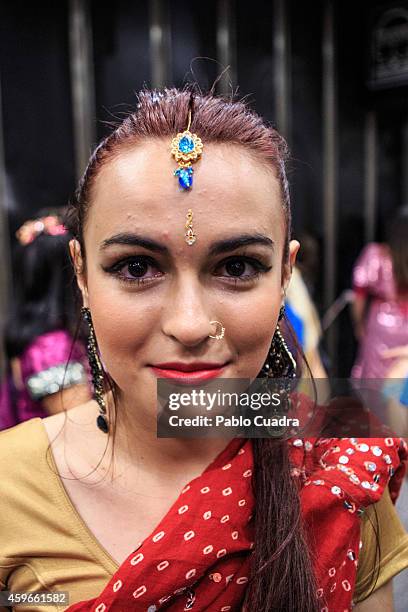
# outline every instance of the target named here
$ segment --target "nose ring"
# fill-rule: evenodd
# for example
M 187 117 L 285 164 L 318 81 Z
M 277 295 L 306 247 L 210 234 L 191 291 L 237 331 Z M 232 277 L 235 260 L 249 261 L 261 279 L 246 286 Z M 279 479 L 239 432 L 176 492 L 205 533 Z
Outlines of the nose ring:
M 210 325 L 216 325 L 216 332 L 214 335 L 210 334 L 209 335 L 210 338 L 220 340 L 224 338 L 225 332 L 225 328 L 219 321 L 213 320 L 214 321 L 210 321 Z

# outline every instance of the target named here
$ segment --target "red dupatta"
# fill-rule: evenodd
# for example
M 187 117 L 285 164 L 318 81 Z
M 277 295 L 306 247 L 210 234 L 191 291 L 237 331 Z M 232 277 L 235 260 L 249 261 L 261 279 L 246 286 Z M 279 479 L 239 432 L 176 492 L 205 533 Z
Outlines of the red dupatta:
M 130 610 L 153 612 L 164 609 L 199 612 L 206 610 L 225 612 L 242 609 L 247 583 L 250 577 L 250 554 L 253 547 L 253 524 L 254 500 L 251 484 L 253 464 L 252 444 L 250 440 L 233 440 L 202 475 L 190 482 L 154 531 L 124 562 L 97 598 L 69 606 L 68 612 L 124 612 Z M 305 531 L 309 538 L 322 612 L 348 612 L 352 606 L 360 542 L 360 517 L 365 507 L 379 500 L 387 485 L 390 489 L 391 499 L 395 502 L 403 477 L 408 446 L 399 438 L 364 438 L 323 439 L 309 438 L 288 440 L 293 475 L 301 480 L 300 498 Z

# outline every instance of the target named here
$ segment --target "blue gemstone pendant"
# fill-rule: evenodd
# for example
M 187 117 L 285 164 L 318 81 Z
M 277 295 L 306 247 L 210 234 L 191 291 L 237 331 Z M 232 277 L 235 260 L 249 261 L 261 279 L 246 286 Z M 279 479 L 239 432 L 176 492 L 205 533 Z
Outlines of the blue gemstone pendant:
M 178 177 L 178 181 L 181 188 L 185 190 L 191 189 L 193 182 L 193 171 L 191 164 L 197 161 L 202 154 L 203 146 L 201 139 L 195 134 L 189 131 L 191 120 L 191 113 L 189 110 L 189 118 L 187 130 L 183 132 L 178 133 L 176 137 L 172 139 L 171 148 L 171 153 L 175 160 L 180 166 L 175 170 L 174 175 Z
M 174 171 L 174 175 L 178 177 L 178 181 L 181 188 L 186 189 L 191 189 L 193 182 L 193 168 L 189 166 L 187 167 L 180 167 Z
M 190 153 L 194 151 L 195 145 L 193 139 L 188 135 L 184 135 L 180 140 L 178 146 L 180 152 L 184 154 L 186 154 Z

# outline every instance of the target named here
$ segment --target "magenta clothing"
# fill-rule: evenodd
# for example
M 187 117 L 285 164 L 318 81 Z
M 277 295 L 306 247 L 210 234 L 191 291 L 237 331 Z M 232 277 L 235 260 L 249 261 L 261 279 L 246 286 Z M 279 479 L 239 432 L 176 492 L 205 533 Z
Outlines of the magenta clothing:
M 393 276 L 393 266 L 390 251 L 386 245 L 371 243 L 364 248 L 355 265 L 353 272 L 353 287 L 356 293 L 364 294 L 370 301 L 365 323 L 365 334 L 359 346 L 357 357 L 351 373 L 353 378 L 385 378 L 393 363 L 393 359 L 383 359 L 381 353 L 387 349 L 408 344 L 408 296 L 403 297 L 398 295 Z
M 43 417 L 47 415 L 40 402 L 45 396 L 50 395 L 75 384 L 87 383 L 88 379 L 86 359 L 86 351 L 82 343 L 77 341 L 72 348 L 73 340 L 69 333 L 64 330 L 57 330 L 40 335 L 27 347 L 19 358 L 22 378 L 22 388 L 17 388 L 10 372 L 0 387 L 0 430 L 13 426 L 18 423 L 36 417 Z M 68 366 L 66 367 L 70 354 L 71 356 Z

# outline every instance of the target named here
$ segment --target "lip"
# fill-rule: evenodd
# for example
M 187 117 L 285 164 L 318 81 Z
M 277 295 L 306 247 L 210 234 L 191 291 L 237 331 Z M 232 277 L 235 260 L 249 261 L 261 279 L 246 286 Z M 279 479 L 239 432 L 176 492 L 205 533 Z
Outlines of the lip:
M 227 364 L 218 364 L 206 362 L 197 362 L 188 364 L 179 362 L 168 362 L 150 366 L 158 378 L 167 378 L 184 384 L 197 383 L 215 378 L 221 375 Z

